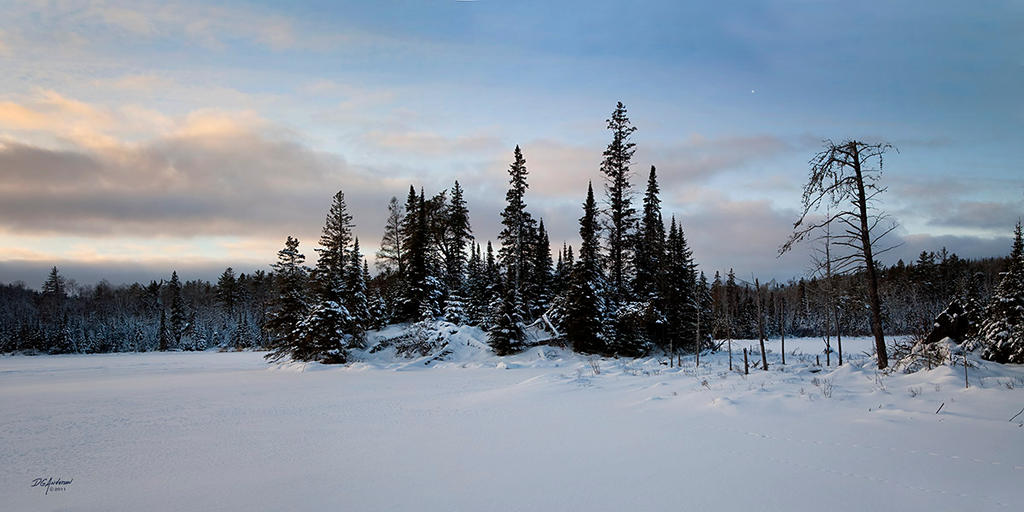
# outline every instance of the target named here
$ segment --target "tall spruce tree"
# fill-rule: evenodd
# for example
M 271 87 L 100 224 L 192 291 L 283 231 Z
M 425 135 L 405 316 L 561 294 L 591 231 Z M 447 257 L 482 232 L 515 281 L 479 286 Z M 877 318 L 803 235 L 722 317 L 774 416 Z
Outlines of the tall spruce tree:
M 411 209 L 407 205 L 407 217 L 413 216 L 415 221 L 407 224 L 407 240 L 406 244 L 409 257 L 407 269 L 406 284 L 402 299 L 402 314 L 404 319 L 416 321 L 435 318 L 440 312 L 442 293 L 442 283 L 438 276 L 437 267 L 431 245 L 430 228 L 427 205 L 424 193 L 422 189 Z
M 316 283 L 318 297 L 323 300 L 341 301 L 345 291 L 345 274 L 348 261 L 347 254 L 353 239 L 352 232 L 353 226 L 352 217 L 348 210 L 343 191 L 339 191 L 332 197 L 332 203 L 328 212 L 320 239 L 320 246 L 314 250 L 318 253 L 317 263 L 313 273 L 313 277 Z
M 45 321 L 51 324 L 55 324 L 63 315 L 67 298 L 66 283 L 64 278 L 60 275 L 56 266 L 53 266 L 46 280 L 43 285 L 40 300 L 41 311 Z
M 445 272 L 446 285 L 449 290 L 460 290 L 464 284 L 467 258 L 466 250 L 472 239 L 472 231 L 469 219 L 469 213 L 463 190 L 458 181 L 454 182 L 451 199 L 446 209 L 446 215 L 444 220 Z
M 268 310 L 265 326 L 267 333 L 267 348 L 271 351 L 264 357 L 271 361 L 278 361 L 287 358 L 296 358 L 292 355 L 300 351 L 303 338 L 300 327 L 309 310 L 307 291 L 308 272 L 304 264 L 306 258 L 299 250 L 299 240 L 288 236 L 283 249 L 278 252 L 278 261 L 273 264 L 273 293 L 268 299 Z
M 171 310 L 169 327 L 173 344 L 173 348 L 179 348 L 181 343 L 182 338 L 188 326 L 188 316 L 182 296 L 182 291 L 181 284 L 176 271 L 172 271 L 171 279 L 168 284 L 168 288 L 171 300 Z
M 601 262 L 597 206 L 594 197 L 592 185 L 588 184 L 587 198 L 583 206 L 584 212 L 579 221 L 581 242 L 578 261 L 574 266 L 570 275 L 566 293 L 561 301 L 563 310 L 561 325 L 567 341 L 575 351 L 585 353 L 606 353 L 610 347 L 605 332 L 608 314 L 606 299 L 607 287 Z
M 358 322 L 346 305 L 346 299 L 350 296 L 348 288 L 349 281 L 348 274 L 353 268 L 350 263 L 350 245 L 353 241 L 352 231 L 353 225 L 343 191 L 339 191 L 334 195 L 321 236 L 317 265 L 313 272 L 315 300 L 306 318 L 301 324 L 303 340 L 298 350 L 292 352 L 294 358 L 306 361 L 319 361 L 327 363 L 344 363 L 347 359 L 348 341 L 359 331 Z M 355 272 L 361 272 L 357 265 Z
M 523 305 L 524 299 L 531 299 L 523 296 L 527 284 L 532 278 L 532 243 L 535 236 L 535 221 L 526 209 L 525 194 L 528 187 L 526 162 L 518 145 L 514 148 L 514 159 L 509 168 L 509 188 L 506 194 L 506 206 L 501 215 L 502 229 L 498 236 L 501 246 L 499 250 L 499 262 L 505 277 L 503 285 L 514 289 L 500 294 L 503 301 L 514 297 L 519 303 L 507 306 L 517 308 L 521 317 L 526 315 Z
M 603 153 L 604 159 L 601 165 L 601 171 L 605 177 L 605 187 L 607 207 L 607 233 L 609 297 L 615 307 L 623 301 L 628 292 L 626 287 L 632 262 L 632 249 L 631 238 L 636 222 L 636 211 L 632 204 L 631 178 L 632 174 L 630 167 L 635 150 L 635 144 L 629 140 L 636 128 L 628 120 L 626 108 L 619 101 L 611 116 L 607 121 L 607 127 L 612 133 L 612 140 Z
M 238 300 L 239 292 L 235 275 L 232 267 L 227 267 L 218 279 L 217 288 L 215 296 L 223 311 L 230 317 L 234 316 L 235 305 Z
M 636 273 L 633 286 L 634 295 L 637 300 L 654 302 L 660 294 L 665 256 L 666 233 L 662 218 L 659 194 L 660 190 L 657 180 L 656 170 L 653 165 L 650 170 L 646 191 L 643 202 L 643 213 L 636 241 L 635 251 Z
M 417 233 L 419 217 L 418 212 L 420 208 L 420 197 L 416 192 L 414 186 L 410 185 L 404 208 L 404 212 L 400 225 L 400 239 L 403 247 L 403 251 L 400 262 L 405 262 L 399 265 L 404 268 L 400 275 L 404 281 L 408 281 L 412 260 L 415 256 L 412 253 L 413 236 L 420 236 L 421 240 L 416 241 L 422 246 L 416 249 L 424 252 L 426 246 L 425 233 Z
M 696 316 L 698 308 L 697 284 L 692 257 L 692 253 L 689 249 L 682 229 L 672 216 L 667 242 L 664 295 L 666 307 L 667 333 L 674 347 L 696 347 Z
M 466 249 L 472 239 L 468 210 L 463 191 L 458 181 L 454 182 L 451 199 L 445 210 L 443 235 L 445 282 L 445 316 L 449 321 L 459 324 L 464 323 L 467 319 L 467 299 L 469 292 L 467 281 L 467 261 Z

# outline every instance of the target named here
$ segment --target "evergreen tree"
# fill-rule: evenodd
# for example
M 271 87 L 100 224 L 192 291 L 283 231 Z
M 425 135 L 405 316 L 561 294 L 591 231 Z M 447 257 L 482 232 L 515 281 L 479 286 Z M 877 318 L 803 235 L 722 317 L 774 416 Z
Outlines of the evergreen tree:
M 405 213 L 400 225 L 400 238 L 403 251 L 398 265 L 401 269 L 400 274 L 403 280 L 408 282 L 412 261 L 416 256 L 412 247 L 414 237 L 420 237 L 415 241 L 418 245 L 415 252 L 425 252 L 427 244 L 426 233 L 418 232 L 419 213 L 421 201 L 420 195 L 417 194 L 414 188 L 411 184 L 404 208 Z
M 470 244 L 472 239 L 467 206 L 460 184 L 456 181 L 452 190 L 452 197 L 445 216 L 444 228 L 445 288 L 447 292 L 445 300 L 445 317 L 450 321 L 457 324 L 463 324 L 467 319 L 467 308 L 466 301 L 469 290 L 467 284 L 467 266 L 466 247 Z
M 485 305 L 488 303 L 485 296 L 486 290 L 486 283 L 480 247 L 478 243 L 472 243 L 469 260 L 467 264 L 467 273 L 466 290 L 468 301 L 465 307 L 466 322 L 470 325 L 480 325 L 486 315 Z
M 448 290 L 457 290 L 461 292 L 465 282 L 466 262 L 466 249 L 472 238 L 472 232 L 469 220 L 469 211 L 459 182 L 455 181 L 452 191 L 451 201 L 447 208 L 447 213 L 444 226 L 446 283 Z
M 509 168 L 509 188 L 506 194 L 506 206 L 501 215 L 502 229 L 498 236 L 500 244 L 499 259 L 505 277 L 504 286 L 514 288 L 502 294 L 502 300 L 515 296 L 519 301 L 519 305 L 505 305 L 504 309 L 514 306 L 519 308 L 524 301 L 523 293 L 532 276 L 532 244 L 535 234 L 535 222 L 526 210 L 525 194 L 528 187 L 526 162 L 518 145 L 514 148 L 514 160 Z M 525 316 L 526 311 L 520 310 L 518 316 Z M 527 301 L 533 297 L 526 297 Z
M 302 348 L 304 338 L 301 331 L 301 326 L 309 310 L 306 294 L 308 271 L 304 265 L 305 257 L 298 249 L 300 241 L 290 236 L 286 239 L 285 248 L 278 252 L 278 261 L 272 265 L 274 272 L 274 292 L 268 302 L 268 313 L 265 326 L 268 334 L 267 345 L 270 351 L 265 357 L 269 360 L 276 361 L 286 358 L 301 359 L 308 351 Z
M 522 350 L 525 345 L 525 332 L 523 328 L 523 318 L 521 313 L 523 309 L 521 297 L 511 281 L 510 277 L 506 276 L 505 285 L 501 287 L 501 295 L 495 302 L 495 310 L 492 314 L 493 322 L 488 331 L 488 337 L 490 345 L 497 355 L 508 355 Z
M 666 306 L 667 335 L 672 338 L 673 346 L 694 347 L 696 339 L 697 290 L 697 284 L 691 252 L 688 247 L 682 229 L 672 217 L 667 242 L 664 288 L 663 294 Z
M 487 313 L 481 325 L 484 329 L 488 329 L 493 323 L 492 313 L 495 309 L 495 302 L 501 298 L 501 277 L 495 257 L 492 244 L 488 241 L 487 246 L 483 280 L 483 299 L 479 304 L 485 304 Z
M 994 291 L 981 326 L 980 333 L 984 345 L 983 358 L 1000 362 L 1019 364 L 1024 363 L 1024 235 L 1021 222 L 1017 221 L 1014 238 L 1010 255 L 1008 268 Z
M 372 322 L 370 315 L 366 275 L 364 275 L 363 258 L 360 252 L 358 238 L 354 238 L 352 249 L 349 253 L 349 262 L 346 274 L 345 305 L 351 316 L 351 324 L 346 333 L 348 341 L 345 345 L 349 348 L 365 348 L 365 332 L 369 329 Z
M 56 266 L 53 266 L 46 280 L 43 285 L 40 303 L 41 311 L 44 316 L 44 320 L 52 324 L 57 322 L 63 315 L 67 299 L 66 284 L 64 278 L 60 275 Z
M 235 305 L 238 300 L 239 291 L 237 288 L 237 281 L 233 269 L 229 266 L 222 274 L 218 280 L 216 295 L 217 300 L 229 317 L 234 316 Z
M 376 255 L 376 264 L 378 269 L 386 273 L 396 273 L 400 276 L 404 275 L 405 254 L 403 244 L 403 208 L 396 197 L 392 197 L 388 204 L 388 217 L 386 221 L 385 228 L 380 247 Z
M 563 315 L 561 325 L 567 341 L 575 351 L 586 353 L 606 353 L 609 347 L 605 331 L 608 313 L 605 295 L 607 291 L 601 262 L 597 206 L 594 198 L 592 185 L 588 185 L 587 199 L 584 204 L 584 215 L 579 219 L 581 243 L 578 260 L 569 276 L 568 291 L 562 299 Z
M 293 358 L 306 361 L 320 361 L 330 363 L 344 363 L 347 359 L 346 350 L 353 337 L 361 339 L 361 331 L 358 320 L 349 309 L 347 302 L 354 292 L 347 285 L 358 280 L 359 276 L 348 277 L 351 271 L 361 276 L 358 260 L 353 266 L 349 246 L 353 242 L 352 229 L 352 218 L 348 211 L 343 191 L 338 191 L 334 196 L 326 218 L 320 241 L 318 260 L 313 273 L 315 300 L 306 319 L 301 324 L 303 340 L 297 350 L 292 353 Z
M 407 212 L 407 217 L 414 216 L 416 220 L 406 228 L 408 236 L 407 243 L 409 258 L 405 292 L 402 299 L 402 317 L 408 320 L 419 320 L 432 319 L 440 313 L 443 283 L 437 276 L 437 270 L 431 249 L 427 205 L 422 189 L 412 210 Z
M 188 316 L 184 304 L 181 291 L 181 285 L 176 271 L 173 271 L 168 287 L 171 298 L 170 331 L 173 342 L 174 348 L 180 347 L 182 337 L 188 327 Z
M 554 298 L 563 294 L 567 273 L 564 259 L 565 249 L 565 245 L 563 242 L 563 247 L 558 252 L 557 257 L 552 276 L 552 295 Z
M 532 318 L 538 318 L 547 310 L 552 299 L 554 280 L 549 238 L 544 226 L 543 219 L 540 219 L 535 239 L 532 245 L 534 251 L 531 265 L 532 271 L 529 277 L 529 295 L 531 302 L 527 304 L 528 310 Z
M 619 101 L 611 117 L 607 122 L 607 128 L 612 131 L 613 139 L 603 153 L 604 159 L 601 165 L 601 171 L 605 177 L 605 188 L 607 205 L 608 229 L 607 237 L 610 299 L 616 307 L 627 295 L 626 286 L 632 260 L 631 238 L 636 220 L 636 212 L 632 205 L 632 196 L 630 180 L 632 172 L 630 167 L 636 144 L 629 140 L 636 128 L 628 120 L 626 108 Z
M 714 325 L 713 300 L 710 287 L 707 279 L 704 273 L 700 272 L 697 284 L 697 298 L 699 306 L 698 317 L 698 325 L 699 337 L 701 345 L 699 350 L 711 347 L 712 337 L 711 333 Z
M 47 279 L 44 283 L 39 301 L 39 307 L 40 319 L 43 323 L 42 336 L 45 340 L 44 345 L 48 352 L 57 353 L 65 338 L 65 323 L 67 303 L 66 283 L 54 265 L 51 270 Z
M 340 301 L 344 295 L 345 283 L 345 274 L 348 261 L 347 255 L 349 247 L 353 240 L 352 233 L 353 226 L 352 217 L 348 210 L 343 191 L 338 191 L 333 197 L 331 206 L 328 212 L 320 239 L 320 246 L 314 250 L 318 253 L 317 263 L 313 273 L 313 277 L 316 284 L 316 291 L 319 297 L 324 300 Z
M 665 228 L 662 220 L 659 193 L 655 167 L 651 166 L 647 187 L 643 202 L 643 215 L 641 219 L 639 232 L 636 238 L 635 258 L 636 264 L 636 274 L 633 288 L 635 297 L 639 300 L 646 300 L 651 301 L 657 298 L 661 290 L 661 278 L 665 261 Z
M 158 332 L 158 350 L 163 351 L 169 350 L 171 343 L 171 336 L 166 321 L 166 311 L 161 307 L 160 314 L 160 320 Z

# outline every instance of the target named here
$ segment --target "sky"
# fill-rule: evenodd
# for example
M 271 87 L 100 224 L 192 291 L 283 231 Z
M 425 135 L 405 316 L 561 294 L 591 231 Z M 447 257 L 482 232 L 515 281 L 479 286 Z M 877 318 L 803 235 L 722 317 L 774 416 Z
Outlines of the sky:
M 483 243 L 496 237 L 514 146 L 521 145 L 529 172 L 528 209 L 547 226 L 553 246 L 575 242 L 588 180 L 599 186 L 601 153 L 611 137 L 604 123 L 620 100 L 637 130 L 633 180 L 638 202 L 652 164 L 661 179 L 664 215 L 679 220 L 702 270 L 783 280 L 806 275 L 810 264 L 807 247 L 776 257 L 799 214 L 801 190 L 810 160 L 825 139 L 886 141 L 898 148 L 884 162 L 882 206 L 898 224 L 886 264 L 944 247 L 965 258 L 1007 255 L 1013 226 L 1024 212 L 1024 180 L 1018 152 L 1024 121 L 1024 2 L 833 2 L 829 1 L 733 2 L 470 1 L 164 2 L 0 1 L 0 281 L 39 286 L 51 265 L 81 284 L 167 278 L 173 268 L 186 279 L 214 279 L 227 265 L 244 272 L 269 268 L 287 235 L 297 236 L 309 261 L 333 193 L 344 190 L 363 250 L 371 256 L 380 242 L 390 196 L 405 197 L 411 184 L 434 194 L 458 181 L 466 190 L 474 233 Z

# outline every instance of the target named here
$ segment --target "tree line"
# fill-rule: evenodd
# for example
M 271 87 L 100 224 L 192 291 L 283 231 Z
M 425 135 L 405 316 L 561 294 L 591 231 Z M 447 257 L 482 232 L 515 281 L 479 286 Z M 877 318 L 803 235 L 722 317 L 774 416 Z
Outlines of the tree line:
M 528 161 L 517 145 L 508 168 L 508 187 L 496 246 L 474 239 L 464 192 L 457 180 L 450 189 L 430 194 L 411 185 L 404 202 L 391 198 L 373 275 L 353 231 L 354 221 L 341 190 L 333 196 L 311 268 L 298 239 L 288 236 L 270 271 L 236 275 L 229 267 L 216 283 L 180 280 L 175 272 L 165 281 L 114 287 L 104 282 L 71 292 L 55 267 L 40 292 L 17 285 L 0 285 L 0 351 L 31 350 L 54 353 L 162 350 L 203 350 L 210 347 L 268 349 L 268 358 L 345 363 L 351 350 L 365 347 L 367 332 L 393 323 L 445 321 L 484 328 L 496 354 L 516 353 L 537 339 L 528 332 L 548 331 L 548 342 L 566 344 L 578 352 L 619 356 L 687 352 L 716 347 L 721 340 L 792 336 L 860 335 L 876 331 L 876 323 L 890 333 L 924 332 L 952 298 L 969 296 L 986 302 L 1013 259 L 964 260 L 944 250 L 924 253 L 911 264 L 844 266 L 838 257 L 835 270 L 784 283 L 747 282 L 732 271 L 709 278 L 698 269 L 680 218 L 663 216 L 657 170 L 650 166 L 642 196 L 633 191 L 635 130 L 621 101 L 605 122 L 611 136 L 600 167 L 602 195 L 588 182 L 578 223 L 580 244 L 552 248 L 543 222 L 528 209 Z M 879 309 L 867 308 L 876 293 Z M 877 281 L 873 292 L 869 275 Z

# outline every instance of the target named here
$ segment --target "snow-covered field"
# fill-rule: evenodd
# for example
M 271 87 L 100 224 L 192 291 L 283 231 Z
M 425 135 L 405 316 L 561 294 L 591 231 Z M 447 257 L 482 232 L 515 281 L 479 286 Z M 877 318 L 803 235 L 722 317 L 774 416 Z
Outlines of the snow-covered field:
M 778 340 L 772 342 L 770 371 L 743 376 L 740 348 L 757 342 L 735 342 L 737 372 L 729 372 L 725 352 L 703 358 L 697 370 L 692 356 L 684 359 L 684 369 L 670 368 L 657 359 L 597 361 L 546 346 L 504 359 L 487 354 L 470 333 L 460 333 L 445 360 L 396 361 L 387 351 L 360 355 L 363 361 L 344 367 L 265 364 L 260 353 L 167 353 L 0 357 L 0 509 L 7 511 L 420 510 L 1018 510 L 1024 498 L 1024 416 L 1008 421 L 1024 404 L 1024 367 L 991 365 L 971 370 L 971 388 L 964 389 L 962 367 L 877 377 L 866 355 L 871 343 L 864 339 L 845 341 L 849 364 L 812 373 L 820 340 L 787 340 L 787 366 L 779 365 Z M 61 479 L 70 484 L 32 487 L 36 478 Z

